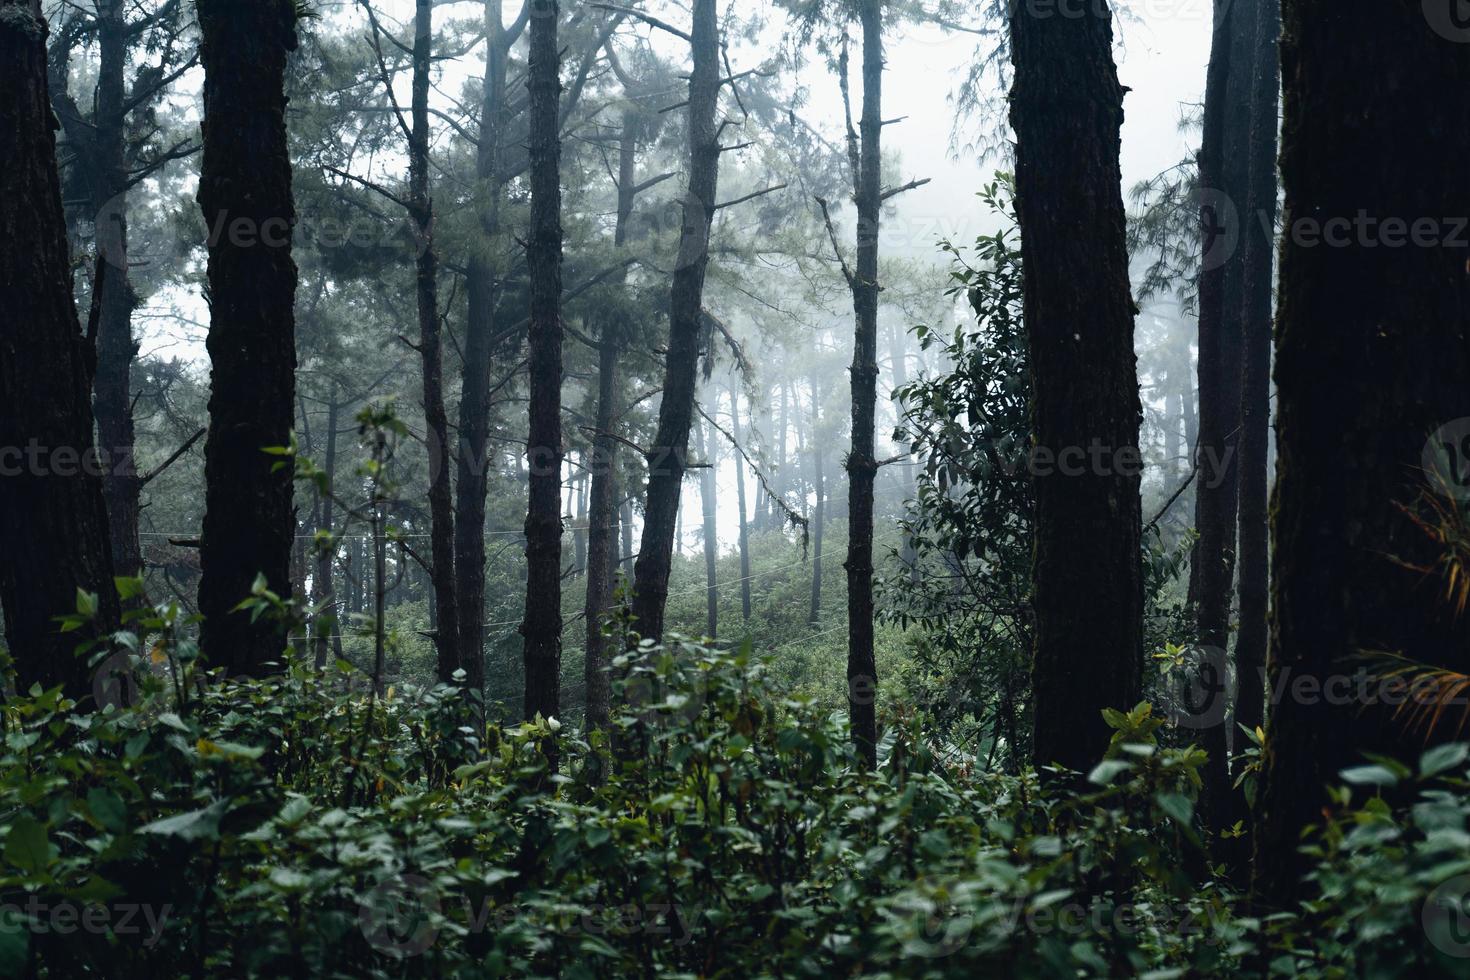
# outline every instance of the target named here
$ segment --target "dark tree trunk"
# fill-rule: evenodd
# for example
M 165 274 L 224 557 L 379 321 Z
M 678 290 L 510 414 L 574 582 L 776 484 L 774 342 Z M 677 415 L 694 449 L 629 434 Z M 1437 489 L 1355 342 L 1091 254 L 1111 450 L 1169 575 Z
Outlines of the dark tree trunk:
M 1198 730 L 1197 741 L 1210 757 L 1203 770 L 1201 809 L 1206 824 L 1217 828 L 1233 824 L 1237 808 L 1230 798 L 1226 720 L 1228 701 L 1227 656 L 1234 577 L 1239 482 L 1237 462 L 1241 424 L 1243 272 L 1238 246 L 1242 234 L 1248 233 L 1246 155 L 1249 139 L 1250 80 L 1254 62 L 1255 15 L 1253 6 L 1217 0 L 1206 95 L 1204 131 L 1198 159 L 1201 214 L 1201 266 L 1199 308 L 1199 376 L 1200 410 L 1196 514 L 1199 537 L 1193 556 L 1197 654 L 1196 674 L 1189 684 L 1187 711 Z
M 733 384 L 730 393 L 732 428 L 731 433 L 736 444 L 735 463 L 737 498 L 737 507 L 739 562 L 741 581 L 742 622 L 748 622 L 751 615 L 751 579 L 748 535 L 749 531 L 746 515 L 747 500 L 744 470 L 745 463 L 741 453 L 742 441 L 740 418 L 740 401 L 737 388 Z
M 707 266 L 710 229 L 715 212 L 720 149 L 715 118 L 721 84 L 720 51 L 716 0 L 694 0 L 691 36 L 692 64 L 688 120 L 689 176 L 676 268 L 671 291 L 669 338 L 658 425 L 650 456 L 642 540 L 636 564 L 632 611 L 635 629 L 645 638 L 663 639 L 665 609 L 694 402 L 704 283 Z
M 137 350 L 131 331 L 131 315 L 137 301 L 129 280 L 127 221 L 127 186 L 129 178 L 125 142 L 125 71 L 128 49 L 124 0 L 102 0 L 98 5 L 99 70 L 97 83 L 96 144 L 98 179 L 93 195 L 98 260 L 108 266 L 103 282 L 97 333 L 97 366 L 94 381 L 94 410 L 103 462 L 103 490 L 109 518 L 112 555 L 117 575 L 141 576 L 142 565 L 138 531 L 141 484 L 134 460 L 134 429 L 129 375 Z
M 881 0 L 864 0 L 859 7 L 863 37 L 863 93 L 860 123 L 860 167 L 856 179 L 855 197 L 858 224 L 856 266 L 851 284 L 856 316 L 851 382 L 852 436 L 846 464 L 849 488 L 849 544 L 846 558 L 849 649 L 847 668 L 849 710 L 854 744 L 869 768 L 875 768 L 877 744 L 873 577 L 874 488 L 878 466 L 874 453 L 878 367 L 877 363 L 879 231 L 881 212 L 881 158 L 883 46 Z
M 716 455 L 713 434 L 705 424 L 701 423 L 698 428 L 699 450 L 704 467 L 700 472 L 700 492 L 702 512 L 702 538 L 706 575 L 706 597 L 707 613 L 706 636 L 712 639 L 718 637 L 718 590 L 717 573 L 718 551 L 717 524 L 717 490 L 715 464 Z
M 561 321 L 562 243 L 560 183 L 558 5 L 554 0 L 542 0 L 531 22 L 528 79 L 530 98 L 531 215 L 526 247 L 530 281 L 529 356 L 530 393 L 528 456 L 530 463 L 529 503 L 525 529 L 528 566 L 525 617 L 522 627 L 525 675 L 524 710 L 526 719 L 558 716 L 561 642 L 561 497 L 563 452 L 561 442 L 562 328 Z
M 437 610 L 436 650 L 438 680 L 449 684 L 458 670 L 465 670 L 464 685 L 478 704 L 484 689 L 483 658 L 464 658 L 461 642 L 460 606 L 455 573 L 455 527 L 451 482 L 450 444 L 443 388 L 443 364 L 441 325 L 438 307 L 438 256 L 434 236 L 434 210 L 429 184 L 429 97 L 433 31 L 433 0 L 416 0 L 411 109 L 409 212 L 417 232 L 416 297 L 425 420 L 430 450 L 429 496 L 432 576 Z
M 1223 469 L 1228 464 L 1233 475 L 1233 447 L 1237 441 L 1241 355 L 1238 323 L 1227 317 L 1227 267 L 1231 253 L 1230 222 L 1238 222 L 1239 212 L 1224 172 L 1232 113 L 1229 104 L 1234 39 L 1234 3 L 1216 0 L 1210 61 L 1207 73 L 1202 141 L 1197 159 L 1199 188 L 1202 261 L 1199 288 L 1199 443 L 1196 450 L 1195 513 L 1198 536 L 1191 560 L 1191 598 L 1195 610 L 1198 651 L 1197 677 L 1186 685 L 1191 702 L 1184 708 L 1205 723 L 1199 737 L 1210 757 L 1202 777 L 1201 804 L 1207 822 L 1217 821 L 1229 777 L 1224 768 L 1224 726 L 1209 723 L 1210 711 L 1220 709 L 1224 686 L 1220 672 L 1225 666 L 1234 564 L 1234 539 L 1237 484 Z
M 585 612 L 586 634 L 584 672 L 586 695 L 585 729 L 606 728 L 610 719 L 611 694 L 607 650 L 603 631 L 614 585 L 618 529 L 617 484 L 615 471 L 617 443 L 613 435 L 616 416 L 618 348 L 611 330 L 604 327 L 600 341 L 598 405 L 592 455 L 593 469 L 589 518 Z
M 329 638 L 340 635 L 341 629 L 334 584 L 334 561 L 337 548 L 335 542 L 331 547 L 318 549 L 315 569 L 313 604 L 321 610 L 316 616 L 315 667 L 319 670 L 326 668 Z M 335 384 L 328 405 L 325 457 L 323 466 L 328 486 L 335 488 L 337 432 L 340 404 Z M 330 536 L 335 534 L 335 499 L 331 492 L 321 498 L 320 522 L 316 532 Z
M 1269 524 L 1268 467 L 1270 429 L 1270 368 L 1274 299 L 1273 266 L 1278 183 L 1276 163 L 1278 141 L 1280 0 L 1258 0 L 1256 42 L 1252 75 L 1249 196 L 1244 218 L 1242 422 L 1239 458 L 1239 588 L 1240 622 L 1236 648 L 1237 693 L 1233 721 L 1252 730 L 1264 723 L 1264 692 L 1269 582 L 1268 551 Z
M 1137 442 L 1141 416 L 1133 341 L 1134 307 L 1130 296 L 1119 161 L 1123 93 L 1112 58 L 1110 14 L 1104 5 L 1076 17 L 1034 17 L 1019 4 L 1010 18 L 1014 74 L 1010 116 L 1017 138 L 1016 200 L 1024 255 L 1024 310 L 1031 361 L 1033 438 L 1039 453 L 1050 453 L 1056 464 L 1034 466 L 1035 534 L 1033 573 L 1036 631 L 1034 674 L 1034 758 L 1039 765 L 1055 762 L 1084 771 L 1102 756 L 1111 735 L 1100 714 L 1103 708 L 1131 708 L 1141 697 L 1142 624 L 1140 481 Z M 1101 457 L 1101 463 L 1077 465 L 1078 455 Z
M 508 31 L 503 25 L 502 0 L 484 0 L 486 38 L 485 76 L 476 163 L 479 236 L 471 243 L 466 280 L 467 313 L 459 421 L 454 562 L 460 637 L 460 663 L 466 667 L 472 689 L 483 691 L 485 580 L 485 510 L 490 460 L 488 448 L 491 375 L 496 310 L 500 294 L 498 271 L 491 254 L 500 232 L 500 208 L 503 191 L 501 159 L 506 109 L 506 89 L 510 49 L 521 30 L 521 19 Z
M 826 503 L 825 497 L 823 447 L 819 432 L 821 424 L 820 407 L 820 396 L 816 379 L 812 378 L 811 462 L 812 468 L 812 480 L 815 496 L 812 532 L 813 564 L 810 596 L 809 623 L 815 624 L 820 621 L 822 588 L 823 560 L 823 543 Z
M 101 481 L 95 476 L 93 426 L 88 391 L 92 355 L 81 334 L 72 295 L 71 270 L 58 174 L 47 78 L 46 23 L 26 0 L 0 0 L 0 161 L 0 295 L 7 315 L 0 319 L 0 447 L 0 502 L 6 529 L 0 556 L 0 599 L 19 689 L 60 684 L 77 701 L 92 693 L 85 659 L 76 655 L 77 636 L 60 634 L 53 617 L 74 612 L 78 587 L 98 595 L 97 631 L 115 629 L 119 615 Z
M 1470 102 L 1457 96 L 1470 90 L 1470 50 L 1445 38 L 1417 4 L 1286 0 L 1281 47 L 1284 99 L 1281 164 L 1287 233 L 1281 252 L 1276 358 L 1278 466 L 1274 502 L 1269 683 L 1295 689 L 1310 677 L 1320 691 L 1351 690 L 1364 651 L 1391 651 L 1417 662 L 1442 665 L 1464 656 L 1470 625 L 1417 566 L 1432 567 L 1445 553 L 1410 516 L 1425 509 L 1424 495 L 1444 491 L 1457 496 L 1441 506 L 1462 507 L 1467 484 L 1462 444 L 1470 411 L 1470 290 L 1463 222 L 1443 217 L 1465 214 L 1464 165 L 1470 157 Z M 1405 730 L 1375 686 L 1376 704 L 1359 697 L 1285 697 L 1272 702 L 1255 850 L 1256 887 L 1268 907 L 1294 908 L 1307 858 L 1297 850 L 1302 827 L 1321 822 L 1328 784 L 1366 750 L 1395 753 L 1413 763 L 1426 732 Z M 1443 467 L 1434 455 L 1451 452 Z
M 262 450 L 289 445 L 294 417 L 294 298 L 298 276 L 291 252 L 294 211 L 285 113 L 284 74 L 289 54 L 296 47 L 296 7 L 293 0 L 264 0 L 250 5 L 220 0 L 198 0 L 204 85 L 203 155 L 198 196 L 209 233 L 208 294 L 211 316 L 207 345 L 211 361 L 210 425 L 205 448 L 206 494 L 200 560 L 199 609 L 204 618 L 199 642 L 210 663 L 234 674 L 251 673 L 280 660 L 284 645 L 280 622 L 232 610 L 249 595 L 257 575 L 280 597 L 291 595 L 290 565 L 294 532 L 292 469 Z

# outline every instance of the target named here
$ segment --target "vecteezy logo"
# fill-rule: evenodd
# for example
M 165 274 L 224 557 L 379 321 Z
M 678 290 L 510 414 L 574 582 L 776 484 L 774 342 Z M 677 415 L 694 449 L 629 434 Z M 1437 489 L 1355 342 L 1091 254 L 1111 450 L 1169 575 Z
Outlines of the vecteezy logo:
M 1447 40 L 1457 43 L 1470 43 L 1470 0 L 1423 0 L 1423 10 L 1426 20 L 1434 32 Z
M 1431 435 L 1424 447 L 1422 457 L 1423 469 L 1432 488 L 1441 494 L 1460 501 L 1470 500 L 1470 417 L 1455 420 L 1442 426 Z
M 440 904 L 432 885 L 426 878 L 412 874 L 402 874 L 379 884 L 368 893 L 359 908 L 359 925 L 364 936 L 374 949 L 393 958 L 405 959 L 420 955 L 429 949 L 437 939 L 439 930 L 433 919 L 440 914 Z
M 107 657 L 99 663 L 92 676 L 92 692 L 97 708 L 103 710 L 109 707 L 121 709 L 133 706 L 138 702 L 138 687 L 128 651 L 122 650 Z
M 1179 727 L 1194 730 L 1205 730 L 1224 723 L 1228 710 L 1229 669 L 1227 653 L 1219 647 L 1197 645 L 1189 649 L 1190 661 L 1184 669 L 1185 681 L 1180 703 L 1172 713 L 1172 721 Z
M 1440 884 L 1427 897 L 1421 913 L 1422 924 L 1428 939 L 1442 953 L 1455 958 L 1470 958 L 1470 875 L 1459 875 Z
M 1203 271 L 1211 271 L 1223 267 L 1235 253 L 1241 238 L 1241 223 L 1237 207 L 1228 195 L 1216 188 L 1200 187 L 1193 191 L 1190 199 L 1200 214 L 1203 243 L 1201 267 Z

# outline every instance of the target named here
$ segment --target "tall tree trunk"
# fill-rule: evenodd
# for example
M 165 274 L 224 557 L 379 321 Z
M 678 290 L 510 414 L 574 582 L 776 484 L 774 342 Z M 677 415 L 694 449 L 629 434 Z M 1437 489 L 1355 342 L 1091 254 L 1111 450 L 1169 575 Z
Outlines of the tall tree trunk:
M 715 461 L 715 441 L 707 426 L 702 422 L 697 429 L 701 462 L 706 465 L 700 472 L 700 492 L 702 511 L 702 538 L 706 575 L 706 598 L 707 612 L 706 635 L 712 639 L 718 637 L 718 592 L 717 573 L 718 551 L 717 524 L 717 491 Z
M 1287 233 L 1281 252 L 1276 358 L 1278 466 L 1274 502 L 1269 683 L 1300 692 L 1307 677 L 1324 696 L 1283 698 L 1271 704 L 1255 856 L 1256 887 L 1268 907 L 1295 907 L 1307 858 L 1297 850 L 1302 827 L 1321 822 L 1328 784 L 1367 750 L 1415 756 L 1427 733 L 1404 730 L 1377 688 L 1368 689 L 1374 703 L 1329 694 L 1351 688 L 1364 651 L 1391 651 L 1416 662 L 1443 665 L 1464 655 L 1470 626 L 1416 566 L 1431 568 L 1446 554 L 1413 519 L 1426 493 L 1451 492 L 1450 508 L 1463 507 L 1468 479 L 1461 450 L 1470 411 L 1470 279 L 1463 221 L 1443 217 L 1465 214 L 1464 164 L 1470 157 L 1470 102 L 1457 96 L 1470 90 L 1470 49 L 1447 38 L 1419 4 L 1332 0 L 1286 0 L 1281 44 L 1285 115 L 1281 159 Z
M 491 253 L 500 234 L 500 207 L 503 190 L 501 163 L 510 49 L 521 30 L 522 19 L 508 31 L 503 25 L 502 0 L 484 0 L 486 43 L 484 85 L 476 159 L 478 235 L 470 247 L 466 285 L 467 306 L 458 441 L 454 563 L 460 637 L 460 659 L 472 690 L 483 691 L 485 619 L 485 511 L 490 459 L 488 448 L 492 346 L 500 289 L 497 269 Z M 529 2 L 523 6 L 523 14 L 531 8 Z
M 294 531 L 292 471 L 263 449 L 289 445 L 294 415 L 294 298 L 298 275 L 291 251 L 294 211 L 285 112 L 284 75 L 289 53 L 295 49 L 297 8 L 293 0 L 265 0 L 249 4 L 217 0 L 198 0 L 204 85 L 203 153 L 198 198 L 209 233 L 208 288 L 211 317 L 207 346 L 211 362 L 210 426 L 205 449 L 206 490 L 200 559 L 199 609 L 204 619 L 199 642 L 210 663 L 236 674 L 253 672 L 280 660 L 284 645 L 280 622 L 232 610 L 249 595 L 257 575 L 280 597 L 291 595 L 290 564 Z
M 334 636 L 340 636 L 341 626 L 334 584 L 334 563 L 337 547 L 335 542 L 329 547 L 318 547 L 314 583 L 313 604 L 320 610 L 316 616 L 315 667 L 319 670 L 325 669 L 328 653 L 328 640 Z M 326 442 L 324 468 L 327 486 L 335 487 L 338 416 L 340 408 L 338 389 L 334 383 L 328 405 Z M 321 498 L 320 522 L 316 531 L 329 537 L 335 534 L 335 498 L 331 492 Z
M 102 282 L 97 334 L 97 366 L 94 381 L 94 408 L 103 463 L 103 490 L 108 513 L 113 561 L 117 575 L 136 576 L 143 574 L 138 530 L 141 481 L 136 469 L 130 375 L 137 348 L 132 338 L 131 315 L 137 301 L 129 279 L 127 216 L 129 179 L 125 142 L 125 72 L 128 48 L 124 0 L 99 0 L 98 9 L 99 63 L 95 136 L 98 170 L 93 200 L 98 260 L 109 265 Z
M 823 560 L 823 543 L 826 503 L 825 497 L 823 447 L 819 432 L 821 423 L 820 410 L 820 396 L 816 379 L 812 378 L 812 408 L 811 441 L 812 480 L 815 496 L 813 519 L 813 565 L 810 596 L 809 623 L 815 624 L 820 621 L 822 588 Z
M 856 316 L 851 382 L 852 436 L 846 464 L 849 488 L 849 544 L 846 558 L 849 649 L 847 668 L 849 712 L 855 746 L 869 768 L 875 768 L 877 740 L 873 578 L 874 489 L 878 466 L 874 453 L 878 367 L 877 362 L 879 233 L 881 213 L 881 155 L 883 54 L 881 0 L 863 0 L 859 8 L 863 38 L 863 93 L 860 123 L 860 162 L 855 191 L 858 226 L 855 274 L 851 283 Z
M 1101 709 L 1132 707 L 1141 697 L 1142 605 L 1140 482 L 1137 442 L 1141 416 L 1133 341 L 1134 307 L 1130 296 L 1119 161 L 1123 93 L 1112 58 L 1110 13 L 1102 4 L 1077 17 L 1036 17 L 1014 7 L 1010 27 L 1015 77 L 1009 115 L 1017 137 L 1017 204 L 1024 256 L 1024 314 L 1028 332 L 1033 392 L 1032 425 L 1037 453 L 1050 453 L 1056 466 L 1035 465 L 1035 538 L 1033 574 L 1036 633 L 1034 673 L 1034 759 L 1085 771 L 1100 758 L 1111 737 Z M 1077 454 L 1093 454 L 1096 446 L 1102 464 L 1076 467 Z
M 1236 651 L 1237 692 L 1233 721 L 1251 730 L 1263 724 L 1265 704 L 1264 684 L 1269 586 L 1268 547 L 1269 528 L 1268 467 L 1270 428 L 1270 368 L 1274 297 L 1273 266 L 1278 184 L 1276 162 L 1278 144 L 1280 0 L 1258 0 L 1258 21 L 1252 78 L 1249 192 L 1244 224 L 1242 423 L 1239 457 L 1239 588 L 1240 622 Z
M 669 338 L 658 425 L 650 456 L 642 540 L 636 564 L 632 611 L 635 629 L 645 638 L 662 640 L 669 579 L 694 403 L 703 296 L 711 224 L 715 214 L 720 149 L 715 119 L 721 82 L 720 53 L 716 0 L 694 0 L 691 36 L 692 70 L 689 86 L 689 176 L 677 262 L 671 292 Z
M 529 504 L 525 528 L 528 571 L 524 622 L 521 627 L 525 670 L 524 717 L 553 717 L 559 714 L 561 633 L 561 497 L 563 452 L 561 442 L 562 332 L 561 316 L 562 244 L 560 181 L 558 7 L 556 0 L 543 0 L 531 21 L 528 85 L 530 95 L 531 219 L 526 245 L 530 282 L 529 358 L 530 393 L 528 456 L 530 463 Z
M 730 394 L 732 428 L 731 433 L 736 444 L 735 461 L 735 473 L 736 477 L 739 562 L 741 585 L 742 621 L 748 622 L 751 615 L 751 582 L 746 495 L 744 471 L 745 462 L 741 452 L 743 448 L 740 420 L 740 401 L 737 386 L 732 384 Z
M 434 235 L 434 210 L 429 183 L 429 96 L 433 33 L 433 0 L 416 0 L 412 74 L 409 212 L 417 232 L 416 297 L 425 420 L 430 447 L 429 493 L 432 573 L 436 602 L 438 627 L 435 634 L 438 680 L 451 683 L 457 670 L 465 671 L 464 684 L 477 704 L 484 694 L 483 658 L 466 658 L 461 644 L 460 606 L 455 569 L 455 527 L 451 482 L 450 444 L 443 388 L 443 364 L 441 323 L 438 307 L 438 256 Z
M 617 439 L 614 429 L 619 416 L 617 401 L 621 325 L 610 317 L 603 320 L 599 339 L 598 396 L 595 431 L 592 442 L 592 478 L 589 509 L 587 589 L 584 611 L 587 631 L 584 673 L 586 692 L 585 729 L 605 728 L 610 720 L 611 695 L 608 656 L 603 631 L 616 580 L 619 525 L 627 552 L 631 546 L 631 506 L 624 502 L 620 521 L 616 472 Z M 626 245 L 636 192 L 637 135 L 640 127 L 637 110 L 629 108 L 623 114 L 619 153 L 617 213 L 613 241 L 620 250 Z M 626 285 L 626 269 L 617 275 L 618 286 Z
M 0 512 L 5 515 L 4 547 L 0 549 L 0 602 L 19 687 L 63 685 L 68 696 L 79 700 L 92 692 L 85 660 L 75 655 L 77 637 L 59 633 L 53 617 L 74 611 L 79 587 L 99 596 L 97 627 L 103 633 L 116 627 L 119 613 L 101 482 L 84 462 L 94 457 L 93 422 L 88 396 L 91 353 L 81 334 L 72 295 L 71 266 L 57 170 L 45 48 L 47 28 L 37 5 L 23 0 L 0 0 L 0 160 L 0 295 L 7 315 L 0 319 L 0 447 Z
M 603 631 L 615 581 L 618 523 L 616 464 L 616 440 L 612 434 L 616 419 L 618 349 L 612 329 L 603 328 L 599 346 L 598 403 L 592 454 L 593 469 L 589 515 L 586 600 L 584 609 L 586 628 L 584 675 L 586 694 L 585 729 L 606 728 L 610 719 L 611 694 L 607 650 Z
M 1195 518 L 1200 533 L 1191 565 L 1198 661 L 1186 688 L 1185 717 L 1200 730 L 1201 747 L 1210 754 L 1201 791 L 1201 808 L 1208 823 L 1216 824 L 1223 815 L 1229 784 L 1225 756 L 1226 649 L 1229 645 L 1230 594 L 1235 576 L 1235 526 L 1236 484 L 1233 466 L 1241 406 L 1241 337 L 1238 323 L 1226 311 L 1239 308 L 1229 291 L 1229 270 L 1235 230 L 1228 225 L 1239 221 L 1239 201 L 1226 174 L 1226 152 L 1232 142 L 1235 113 L 1230 105 L 1237 22 L 1245 18 L 1231 0 L 1216 0 L 1209 69 L 1205 78 L 1204 127 L 1198 157 L 1200 172 L 1201 269 L 1200 274 L 1200 443 L 1195 480 Z M 1239 60 L 1251 61 L 1247 52 Z
M 1235 250 L 1246 196 L 1241 168 L 1234 159 L 1242 154 L 1241 130 L 1249 127 L 1233 97 L 1242 96 L 1241 78 L 1251 73 L 1253 31 L 1243 31 L 1242 24 L 1254 21 L 1249 5 L 1217 0 L 1206 91 L 1204 129 L 1198 157 L 1201 225 L 1201 271 L 1199 293 L 1199 350 L 1200 432 L 1195 488 L 1198 538 L 1193 557 L 1197 659 L 1187 692 L 1186 715 L 1209 758 L 1202 773 L 1201 810 L 1206 824 L 1219 828 L 1231 814 L 1225 723 L 1228 703 L 1227 654 L 1234 577 L 1238 495 L 1236 460 L 1240 428 L 1242 354 L 1240 272 Z

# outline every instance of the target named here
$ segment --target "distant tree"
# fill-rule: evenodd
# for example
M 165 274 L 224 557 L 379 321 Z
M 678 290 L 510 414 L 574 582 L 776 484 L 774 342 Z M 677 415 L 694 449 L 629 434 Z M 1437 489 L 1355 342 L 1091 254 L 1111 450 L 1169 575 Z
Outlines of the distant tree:
M 1470 254 L 1463 216 L 1465 160 L 1470 159 L 1470 101 L 1446 95 L 1470 91 L 1470 49 L 1450 37 L 1448 15 L 1438 23 L 1417 4 L 1284 0 L 1282 44 L 1284 111 L 1281 162 L 1287 231 L 1281 252 L 1276 357 L 1278 462 L 1272 540 L 1272 619 L 1267 690 L 1285 692 L 1270 705 L 1255 846 L 1255 887 L 1268 908 L 1296 908 L 1308 859 L 1299 846 L 1304 827 L 1322 824 L 1330 784 L 1365 751 L 1414 752 L 1428 736 L 1452 738 L 1454 730 L 1435 732 L 1427 716 L 1440 708 L 1464 716 L 1433 683 L 1435 666 L 1462 665 L 1470 631 L 1463 609 L 1466 486 L 1465 441 L 1470 422 Z M 1403 668 L 1406 662 L 1428 681 L 1394 718 L 1401 697 L 1370 683 L 1366 701 L 1353 681 L 1365 658 Z M 1425 730 L 1406 731 L 1405 720 L 1419 715 Z
M 1036 630 L 1034 670 L 1034 757 L 1038 765 L 1056 763 L 1087 770 L 1100 758 L 1111 736 L 1102 709 L 1131 707 L 1141 696 L 1143 595 L 1138 437 L 1141 414 L 1133 344 L 1134 306 L 1130 297 L 1119 157 L 1123 94 L 1112 57 L 1111 14 L 1106 6 L 1090 6 L 1079 16 L 1040 16 L 1026 3 L 1012 6 L 1010 37 L 1014 72 L 1010 116 L 1016 136 L 1016 202 L 1023 246 L 1024 302 L 1033 396 L 1035 543 L 1033 577 Z
M 294 0 L 198 0 L 204 82 L 203 157 L 198 196 L 209 233 L 208 295 L 211 317 L 207 343 L 211 364 L 210 426 L 205 448 L 206 483 L 199 594 L 201 645 L 211 664 L 247 674 L 280 659 L 284 649 L 280 623 L 234 610 L 250 594 L 257 576 L 263 576 L 266 587 L 283 597 L 291 595 L 290 563 L 294 531 L 292 468 L 265 450 L 290 444 L 295 402 L 295 294 L 298 274 L 291 254 L 295 218 L 286 131 L 284 75 L 289 55 L 295 49 L 298 7 Z

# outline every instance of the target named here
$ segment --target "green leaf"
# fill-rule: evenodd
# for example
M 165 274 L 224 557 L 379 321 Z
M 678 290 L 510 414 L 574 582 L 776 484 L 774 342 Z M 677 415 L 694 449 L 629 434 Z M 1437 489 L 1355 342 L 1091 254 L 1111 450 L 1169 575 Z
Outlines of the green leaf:
M 1470 755 L 1470 745 L 1463 743 L 1453 743 L 1434 747 L 1423 754 L 1420 760 L 1420 774 L 1424 779 L 1461 765 Z
M 81 616 L 88 619 L 95 617 L 99 607 L 98 595 L 78 588 L 76 595 L 76 612 Z
M 120 598 L 126 600 L 140 597 L 144 595 L 144 586 L 143 579 L 139 577 L 118 576 L 114 578 L 114 583 Z
M 218 835 L 219 823 L 229 805 L 229 800 L 219 800 L 205 808 L 152 822 L 140 828 L 140 832 L 168 836 L 175 836 L 186 840 L 215 839 Z
M 126 827 L 126 806 L 120 797 L 110 789 L 99 787 L 89 789 L 86 797 L 88 810 L 96 822 L 109 831 L 120 834 Z
M 44 871 L 50 859 L 50 847 L 46 827 L 27 814 L 22 814 L 15 821 L 5 839 L 3 857 L 10 864 L 24 871 L 35 874 Z
M 1192 801 L 1187 797 L 1178 793 L 1169 792 L 1156 794 L 1155 800 L 1159 807 L 1170 817 L 1182 826 L 1190 826 L 1192 819 L 1194 806 Z
M 1108 759 L 1099 763 L 1088 775 L 1088 780 L 1097 785 L 1107 785 L 1121 773 L 1133 767 L 1127 760 L 1115 759 Z
M 1375 764 L 1354 767 L 1344 770 L 1340 774 L 1342 779 L 1346 782 L 1353 785 L 1365 785 L 1388 786 L 1396 785 L 1399 780 L 1397 775 L 1384 766 Z

